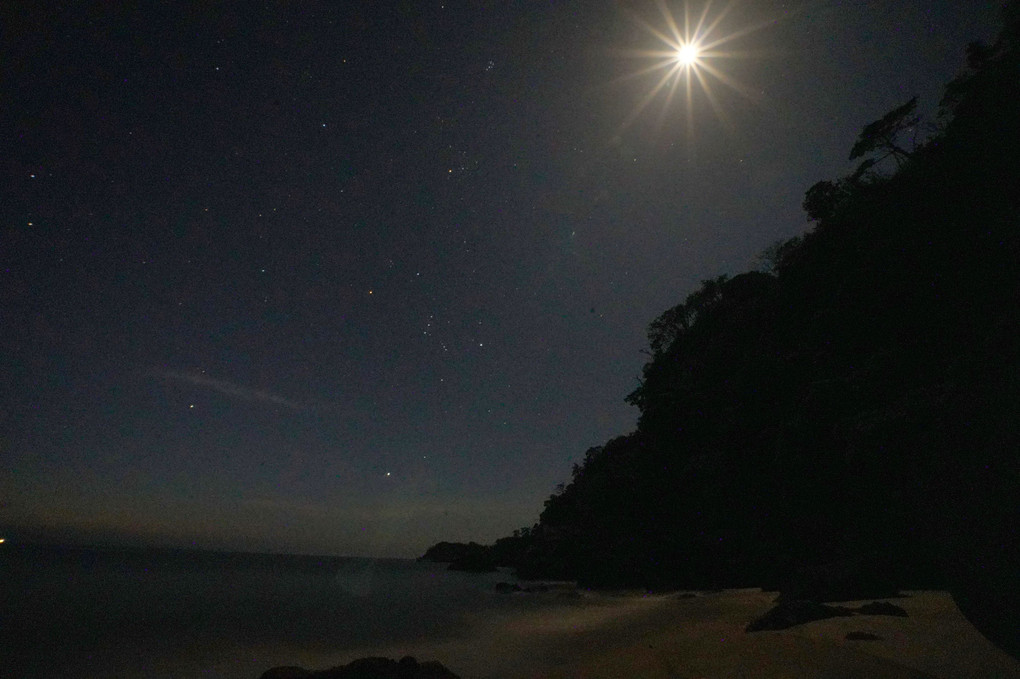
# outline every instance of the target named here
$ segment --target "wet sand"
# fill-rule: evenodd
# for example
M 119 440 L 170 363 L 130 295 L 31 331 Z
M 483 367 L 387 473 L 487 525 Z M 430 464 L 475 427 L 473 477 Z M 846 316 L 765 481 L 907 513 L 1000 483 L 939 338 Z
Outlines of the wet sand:
M 779 631 L 744 633 L 745 625 L 772 607 L 775 594 L 754 590 L 731 590 L 685 597 L 674 594 L 653 596 L 588 594 L 577 600 L 556 600 L 557 593 L 511 595 L 547 598 L 548 605 L 539 605 L 533 610 L 471 620 L 469 635 L 439 642 L 425 640 L 396 647 L 364 648 L 345 658 L 304 657 L 306 667 L 323 668 L 366 655 L 383 655 L 397 658 L 410 653 L 421 660 L 436 659 L 465 679 L 558 679 L 640 677 L 652 679 L 794 678 L 951 679 L 1020 679 L 1020 664 L 982 637 L 962 615 L 946 592 L 908 592 L 906 597 L 887 600 L 906 610 L 909 617 L 858 616 L 817 621 Z M 847 641 L 847 632 L 867 632 L 881 638 L 873 641 Z

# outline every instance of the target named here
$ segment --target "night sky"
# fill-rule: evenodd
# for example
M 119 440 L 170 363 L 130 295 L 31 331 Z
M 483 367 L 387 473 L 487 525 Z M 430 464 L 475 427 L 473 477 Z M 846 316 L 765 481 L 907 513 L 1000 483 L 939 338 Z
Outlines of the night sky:
M 489 541 L 536 520 L 543 501 L 590 447 L 633 430 L 638 412 L 623 399 L 639 383 L 647 323 L 710 277 L 756 268 L 763 248 L 808 229 L 800 204 L 809 185 L 850 171 L 847 154 L 862 127 L 917 94 L 926 113 L 964 61 L 965 43 L 995 34 L 999 3 L 991 0 L 721 1 L 708 7 L 706 49 L 687 97 L 683 69 L 676 92 L 648 51 L 670 49 L 653 33 L 670 34 L 664 6 L 684 29 L 682 2 L 384 0 L 380 2 L 210 3 L 107 3 L 43 9 L 14 1 L 0 11 L 0 526 L 12 537 L 359 555 L 415 556 L 438 539 Z M 695 24 L 704 4 L 691 1 L 688 14 Z

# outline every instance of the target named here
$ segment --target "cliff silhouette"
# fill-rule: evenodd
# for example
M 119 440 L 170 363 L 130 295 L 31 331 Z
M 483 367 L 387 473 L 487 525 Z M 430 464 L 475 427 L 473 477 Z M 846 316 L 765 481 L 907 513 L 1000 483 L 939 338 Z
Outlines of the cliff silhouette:
M 815 226 L 802 236 L 775 245 L 766 253 L 767 269 L 712 279 L 649 324 L 649 357 L 639 387 L 626 398 L 641 411 L 636 431 L 589 450 L 568 481 L 546 501 L 538 523 L 494 545 L 495 561 L 516 567 L 523 577 L 568 577 L 592 587 L 705 588 L 754 585 L 781 590 L 788 599 L 839 600 L 883 596 L 902 588 L 949 588 L 961 609 L 986 636 L 1017 656 L 1020 604 L 1016 574 L 1020 568 L 1020 217 L 1020 2 L 1012 0 L 1003 9 L 1004 27 L 994 43 L 970 45 L 966 70 L 947 86 L 937 119 L 926 122 L 916 115 L 916 99 L 906 102 L 863 129 L 849 156 L 860 165 L 847 177 L 819 182 L 806 192 L 804 208 Z

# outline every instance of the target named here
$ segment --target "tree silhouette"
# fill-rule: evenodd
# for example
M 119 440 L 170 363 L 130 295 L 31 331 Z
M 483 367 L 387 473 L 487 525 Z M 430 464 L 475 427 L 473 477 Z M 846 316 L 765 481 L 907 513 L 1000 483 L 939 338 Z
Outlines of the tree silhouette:
M 1020 0 L 1006 4 L 1007 27 L 991 47 L 971 48 L 970 70 L 948 86 L 943 106 L 946 123 L 930 141 L 908 150 L 897 138 L 917 122 L 915 97 L 864 128 L 850 155 L 865 162 L 848 178 L 816 183 L 805 195 L 804 208 L 816 224 L 812 231 L 770 249 L 771 271 L 712 278 L 649 324 L 649 356 L 639 385 L 626 399 L 641 410 L 636 431 L 589 450 L 569 481 L 548 499 L 535 529 L 503 543 L 523 575 L 574 578 L 589 585 L 702 587 L 763 585 L 801 593 L 836 573 L 850 579 L 810 595 L 865 599 L 867 586 L 951 590 L 965 616 L 999 646 L 1020 655 L 1020 592 L 1015 574 L 1020 570 L 1020 541 L 1016 541 L 1020 394 L 1020 305 L 1020 77 Z M 896 171 L 880 178 L 870 168 L 893 155 Z
M 871 153 L 878 152 L 884 153 L 874 162 L 879 162 L 885 158 L 891 156 L 895 159 L 898 167 L 912 155 L 898 144 L 897 137 L 905 130 L 915 127 L 920 122 L 920 116 L 913 116 L 918 100 L 916 96 L 911 100 L 889 112 L 879 120 L 865 126 L 858 140 L 852 148 L 849 159 L 855 160 Z
M 832 216 L 841 201 L 845 198 L 847 193 L 842 181 L 835 181 L 823 180 L 810 187 L 806 193 L 802 206 L 809 219 L 813 221 L 820 221 Z

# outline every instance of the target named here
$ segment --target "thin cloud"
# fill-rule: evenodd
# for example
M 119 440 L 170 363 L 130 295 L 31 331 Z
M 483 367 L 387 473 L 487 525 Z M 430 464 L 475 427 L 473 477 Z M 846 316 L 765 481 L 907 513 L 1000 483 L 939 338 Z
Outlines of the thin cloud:
M 307 409 L 306 405 L 264 390 L 254 389 L 222 380 L 212 378 L 201 374 L 187 373 L 175 371 L 163 371 L 162 375 L 169 379 L 211 389 L 227 396 L 247 401 L 281 406 L 296 411 L 302 411 Z

